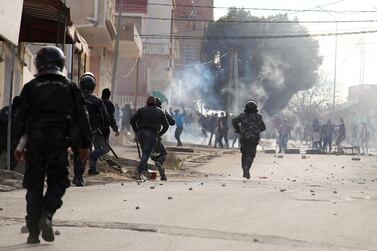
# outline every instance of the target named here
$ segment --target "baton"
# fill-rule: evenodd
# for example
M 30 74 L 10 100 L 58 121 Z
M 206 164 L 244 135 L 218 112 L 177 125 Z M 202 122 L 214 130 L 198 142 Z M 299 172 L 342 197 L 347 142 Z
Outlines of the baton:
M 136 143 L 137 147 L 138 154 L 140 159 L 141 159 L 140 147 L 139 144 L 138 139 L 135 138 Z
M 110 145 L 106 138 L 102 133 L 100 129 L 97 129 L 97 130 L 99 133 L 103 138 L 106 144 L 109 148 L 111 152 L 112 152 L 115 157 L 119 159 L 119 158 L 118 156 Z

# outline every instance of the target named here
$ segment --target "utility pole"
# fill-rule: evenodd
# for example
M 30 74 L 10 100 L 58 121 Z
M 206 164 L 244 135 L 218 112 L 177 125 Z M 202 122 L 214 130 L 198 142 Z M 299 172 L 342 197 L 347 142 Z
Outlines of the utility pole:
M 335 116 L 336 97 L 336 90 L 337 72 L 337 54 L 338 48 L 337 50 L 338 44 L 338 23 L 336 22 L 336 26 L 335 43 L 335 52 L 334 75 L 334 79 L 333 96 L 333 116 Z M 335 21 L 336 21 L 336 18 L 332 15 L 334 17 Z
M 122 17 L 122 13 L 121 9 L 118 13 L 117 28 L 117 32 L 116 37 L 114 54 L 113 63 L 112 75 L 111 84 L 111 93 L 112 93 L 111 97 L 111 101 L 114 102 L 115 93 L 116 77 L 118 64 L 119 50 L 119 45 L 121 26 Z
M 239 55 L 237 50 L 235 50 L 234 55 L 234 73 L 233 71 L 234 77 L 234 84 L 235 86 L 234 91 L 235 89 L 234 96 L 234 105 L 233 112 L 238 112 L 239 106 L 239 78 L 238 73 L 239 75 L 238 65 L 238 61 Z
M 171 21 L 170 38 L 170 65 L 169 63 L 170 70 L 172 70 L 174 66 L 173 60 L 174 54 L 173 56 L 174 50 L 174 6 L 171 12 Z
M 11 170 L 11 159 L 12 149 L 11 145 L 12 123 L 12 105 L 14 81 L 15 60 L 16 56 L 16 47 L 12 45 L 12 66 L 10 82 L 9 97 L 9 103 L 8 101 L 9 106 L 8 115 L 7 134 L 7 170 Z
M 226 107 L 226 111 L 230 111 L 230 110 L 232 107 L 232 92 L 234 80 L 234 57 L 235 53 L 233 48 L 230 49 L 229 68 L 228 79 L 227 94 Z
M 134 104 L 134 108 L 137 109 L 138 98 L 138 94 L 139 78 L 139 73 L 140 61 L 140 57 L 138 57 L 137 60 L 136 82 L 135 95 Z

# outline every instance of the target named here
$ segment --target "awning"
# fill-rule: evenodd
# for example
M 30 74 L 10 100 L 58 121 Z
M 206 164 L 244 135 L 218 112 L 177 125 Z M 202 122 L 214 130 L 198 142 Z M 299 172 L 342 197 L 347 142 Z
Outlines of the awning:
M 24 0 L 20 33 L 20 42 L 28 42 L 51 43 L 74 43 L 73 39 L 69 36 L 69 32 L 66 33 L 66 27 L 72 25 L 69 8 L 67 8 L 61 0 Z

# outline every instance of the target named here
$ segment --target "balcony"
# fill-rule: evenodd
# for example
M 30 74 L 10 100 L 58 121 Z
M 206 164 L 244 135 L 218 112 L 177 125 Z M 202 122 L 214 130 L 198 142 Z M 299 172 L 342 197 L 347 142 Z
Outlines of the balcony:
M 91 47 L 113 47 L 113 41 L 116 37 L 116 33 L 114 25 L 115 23 L 115 0 L 67 0 L 67 5 L 71 10 L 71 18 L 77 27 L 80 32 Z
M 134 23 L 129 23 L 126 17 L 122 17 L 121 21 L 120 34 L 119 48 L 120 56 L 123 57 L 129 57 L 134 58 L 141 57 L 142 55 L 143 47 L 142 42 L 137 29 Z

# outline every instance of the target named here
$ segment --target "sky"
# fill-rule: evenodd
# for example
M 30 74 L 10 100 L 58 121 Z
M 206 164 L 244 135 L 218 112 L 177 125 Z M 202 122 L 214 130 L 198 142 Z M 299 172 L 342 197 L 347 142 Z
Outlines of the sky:
M 361 61 L 362 44 L 362 35 L 342 36 L 338 36 L 336 78 L 336 87 L 338 94 L 345 100 L 348 94 L 348 87 L 362 83 L 365 84 L 377 84 L 377 33 L 365 34 L 365 45 L 364 49 L 365 53 L 365 59 Z M 338 11 L 345 10 L 372 10 L 377 11 L 377 1 L 373 0 L 266 0 L 262 1 L 250 0 L 215 0 L 213 4 L 217 7 L 272 8 L 283 9 L 315 9 L 334 10 Z M 356 13 L 314 12 L 287 12 L 291 18 L 296 17 L 300 20 L 304 21 L 317 20 L 331 21 L 336 20 L 362 20 L 377 19 L 377 13 Z M 320 69 L 321 74 L 332 81 L 334 80 L 335 58 L 335 36 L 316 38 L 320 44 L 320 53 L 323 58 L 323 63 Z M 371 23 L 338 23 L 338 33 L 343 32 L 367 30 L 377 30 L 377 22 Z M 310 33 L 331 33 L 336 31 L 336 23 L 328 23 L 326 24 L 303 24 L 308 28 Z M 259 16 L 267 16 L 272 14 L 287 13 L 280 11 L 259 11 L 251 10 L 252 15 Z M 226 14 L 226 9 L 219 8 L 215 8 L 215 19 Z M 364 62 L 364 74 L 361 74 L 361 62 Z

